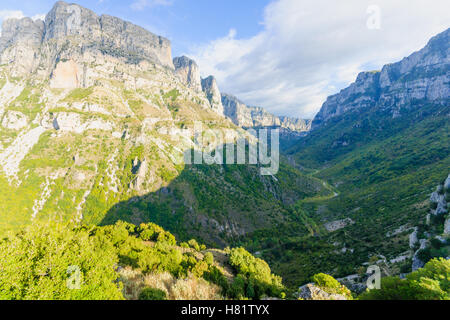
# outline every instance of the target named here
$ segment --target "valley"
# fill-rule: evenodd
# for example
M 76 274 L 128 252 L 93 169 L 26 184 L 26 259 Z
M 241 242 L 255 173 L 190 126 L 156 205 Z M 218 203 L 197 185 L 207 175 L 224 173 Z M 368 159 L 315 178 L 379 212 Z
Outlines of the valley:
M 327 99 L 314 120 L 275 116 L 262 108 L 248 106 L 230 94 L 222 93 L 215 77 L 201 78 L 198 64 L 186 56 L 172 58 L 171 42 L 129 22 L 59 1 L 42 21 L 28 18 L 4 20 L 0 42 L 0 236 L 1 265 L 8 266 L 8 275 L 14 280 L 14 263 L 26 264 L 31 270 L 19 287 L 5 277 L 0 279 L 0 298 L 34 299 L 51 297 L 49 291 L 41 294 L 31 279 L 37 277 L 65 299 L 138 299 L 145 288 L 149 297 L 183 298 L 206 299 L 299 298 L 299 288 L 314 281 L 320 288 L 320 272 L 336 278 L 353 292 L 330 280 L 338 298 L 354 298 L 365 291 L 368 266 L 381 266 L 383 276 L 416 276 L 414 262 L 424 267 L 439 263 L 448 267 L 450 252 L 448 201 L 450 164 L 450 28 L 432 38 L 426 46 L 401 61 L 384 66 L 381 71 L 361 72 L 353 84 Z M 55 252 L 62 269 L 77 263 L 77 250 L 83 259 L 99 259 L 105 274 L 96 274 L 90 262 L 85 262 L 88 288 L 75 294 L 62 287 L 63 277 L 55 273 L 27 244 L 35 241 L 42 252 Z M 251 164 L 253 145 L 261 152 L 261 138 L 252 133 L 262 129 L 280 132 L 279 170 L 274 174 L 261 174 L 267 163 Z M 228 147 L 246 156 L 242 164 L 226 162 L 220 152 Z M 419 230 L 425 248 L 410 245 L 411 234 Z M 440 183 L 438 209 L 430 207 L 430 196 Z M 78 249 L 64 252 L 52 245 L 60 240 L 66 247 L 72 240 Z M 206 294 L 180 294 L 182 287 L 197 286 Z M 105 294 L 91 295 L 97 281 Z M 201 163 L 186 162 L 186 155 L 200 157 Z M 11 251 L 10 243 L 24 252 L 23 258 Z M 206 129 L 198 135 L 194 129 L 200 122 Z M 214 154 L 212 163 L 207 165 L 205 153 Z M 46 273 L 60 281 L 54 288 Z M 36 259 L 37 269 L 24 258 Z M 121 282 L 121 290 L 112 285 L 112 281 Z M 436 216 L 430 224 L 423 223 L 428 217 Z M 448 298 L 449 287 L 439 296 Z

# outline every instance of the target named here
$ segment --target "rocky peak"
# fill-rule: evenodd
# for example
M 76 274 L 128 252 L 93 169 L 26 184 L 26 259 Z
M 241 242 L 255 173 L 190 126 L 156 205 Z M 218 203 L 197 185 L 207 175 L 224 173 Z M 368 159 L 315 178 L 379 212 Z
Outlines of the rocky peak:
M 45 22 L 45 35 L 44 40 L 47 41 L 51 39 L 60 39 L 69 36 L 79 36 L 86 39 L 97 39 L 101 34 L 101 25 L 98 16 L 90 10 L 75 4 L 69 4 L 59 0 L 53 7 L 50 12 L 46 15 Z
M 216 80 L 214 76 L 210 76 L 206 78 L 201 80 L 201 84 L 203 92 L 205 92 L 206 95 L 210 103 L 212 109 L 216 111 L 216 112 L 220 114 L 224 114 L 224 110 L 221 98 L 221 94 Z
M 222 94 L 222 103 L 224 107 L 224 115 L 229 118 L 237 125 L 244 128 L 261 127 L 278 127 L 296 132 L 305 132 L 310 130 L 311 121 L 288 117 L 278 117 L 268 112 L 264 109 L 259 107 L 249 107 L 234 96 L 227 94 Z
M 125 60 L 129 63 L 137 64 L 143 61 L 148 61 L 174 70 L 171 55 L 171 46 L 170 41 L 133 24 L 111 16 L 105 15 L 99 16 L 90 10 L 75 4 L 69 4 L 59 0 L 46 16 L 45 22 L 33 20 L 29 18 L 6 20 L 3 24 L 3 31 L 0 40 L 0 55 L 2 64 L 11 64 L 11 71 L 13 75 L 25 75 L 44 69 L 44 76 L 51 74 L 60 60 L 72 59 L 80 66 L 100 57 L 111 57 Z
M 193 60 L 185 56 L 180 57 L 173 58 L 173 63 L 175 68 L 175 72 L 182 82 L 186 84 L 189 87 L 194 89 L 198 91 L 202 91 L 202 87 L 200 73 L 197 63 Z
M 347 112 L 358 112 L 370 108 L 378 108 L 394 118 L 401 116 L 402 109 L 406 109 L 419 105 L 424 105 L 428 103 L 443 104 L 447 103 L 450 96 L 449 84 L 450 80 L 449 70 L 450 62 L 450 29 L 448 29 L 431 39 L 423 49 L 396 63 L 385 65 L 381 71 L 367 72 L 360 73 L 355 82 L 337 94 L 329 97 L 313 121 L 312 128 L 316 129 L 331 119 L 342 115 Z
M 18 42 L 23 42 L 29 45 L 39 45 L 42 39 L 44 31 L 44 22 L 40 20 L 35 21 L 30 18 L 25 18 L 21 19 L 8 19 L 3 22 L 2 27 L 2 32 L 0 40 L 0 52 L 7 46 L 11 43 Z

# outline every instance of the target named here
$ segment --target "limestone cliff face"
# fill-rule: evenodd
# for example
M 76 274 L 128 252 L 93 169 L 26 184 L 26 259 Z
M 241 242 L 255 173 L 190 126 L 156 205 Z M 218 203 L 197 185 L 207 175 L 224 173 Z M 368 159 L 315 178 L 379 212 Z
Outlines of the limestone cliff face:
M 186 84 L 189 87 L 201 92 L 202 91 L 202 87 L 199 67 L 195 61 L 185 56 L 180 57 L 173 58 L 173 63 L 175 68 L 175 72 L 182 82 Z
M 246 128 L 259 127 L 280 127 L 295 132 L 307 132 L 310 128 L 311 122 L 312 121 L 288 117 L 278 117 L 266 111 L 265 109 L 257 107 L 250 107 L 245 104 L 232 95 L 222 94 L 222 103 L 224 107 L 224 114 L 233 121 L 236 125 Z
M 146 61 L 173 69 L 170 41 L 162 37 L 155 35 L 140 27 L 115 17 L 106 15 L 98 16 L 93 12 L 75 4 L 68 4 L 64 2 L 57 2 L 47 15 L 44 21 L 34 21 L 29 18 L 6 20 L 3 24 L 0 42 L 0 59 L 2 64 L 9 64 L 12 75 L 23 76 L 34 73 L 47 77 L 57 68 L 59 63 L 71 59 L 77 64 L 76 73 L 79 78 L 84 78 L 83 69 L 88 64 L 111 57 L 136 64 Z
M 431 102 L 435 104 L 448 104 L 450 96 L 450 46 L 450 29 L 449 29 L 431 39 L 426 47 L 397 63 L 386 65 L 378 72 L 364 72 L 358 75 L 356 82 L 344 89 L 338 94 L 329 97 L 314 120 L 312 125 L 313 129 L 318 128 L 331 119 L 339 116 L 347 112 L 358 112 L 370 108 L 377 108 L 381 111 L 389 113 L 395 118 L 401 116 L 402 110 L 418 104 L 424 105 Z
M 211 76 L 210 76 L 206 78 L 201 80 L 201 84 L 202 88 L 206 95 L 208 100 L 210 101 L 211 107 L 216 113 L 224 115 L 224 110 L 223 105 L 221 99 L 221 93 L 217 84 L 215 77 Z

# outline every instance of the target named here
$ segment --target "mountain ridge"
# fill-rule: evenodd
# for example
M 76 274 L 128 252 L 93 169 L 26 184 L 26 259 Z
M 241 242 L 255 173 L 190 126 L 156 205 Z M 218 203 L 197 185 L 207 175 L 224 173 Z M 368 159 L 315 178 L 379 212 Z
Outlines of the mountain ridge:
M 446 86 L 450 80 L 448 69 L 450 62 L 449 48 L 444 45 L 450 41 L 450 28 L 435 36 L 434 36 L 425 47 L 396 63 L 384 65 L 381 71 L 361 72 L 354 83 L 340 92 L 327 98 L 321 109 L 314 119 L 312 125 L 313 130 L 318 128 L 324 123 L 349 111 L 358 111 L 362 109 L 379 107 L 385 110 L 389 109 L 393 117 L 401 116 L 401 109 L 417 100 L 423 102 L 430 101 L 436 103 L 445 104 L 450 97 L 450 93 Z

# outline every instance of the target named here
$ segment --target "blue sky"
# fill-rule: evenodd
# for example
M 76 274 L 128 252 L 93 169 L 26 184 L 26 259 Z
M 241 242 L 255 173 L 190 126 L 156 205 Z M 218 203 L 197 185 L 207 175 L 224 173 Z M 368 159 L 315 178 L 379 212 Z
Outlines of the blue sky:
M 100 14 L 109 14 L 130 21 L 171 40 L 174 56 L 185 54 L 196 60 L 204 77 L 212 74 L 217 78 L 221 91 L 235 95 L 247 104 L 263 107 L 275 114 L 306 118 L 313 118 L 328 96 L 337 93 L 355 80 L 359 72 L 379 69 L 385 64 L 395 62 L 424 47 L 430 38 L 450 27 L 450 1 L 445 0 L 273 0 L 71 0 Z M 0 20 L 10 17 L 36 16 L 47 13 L 54 4 L 54 0 L 0 0 Z

